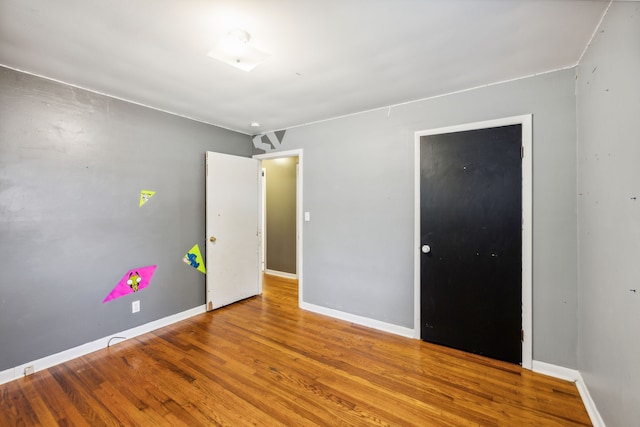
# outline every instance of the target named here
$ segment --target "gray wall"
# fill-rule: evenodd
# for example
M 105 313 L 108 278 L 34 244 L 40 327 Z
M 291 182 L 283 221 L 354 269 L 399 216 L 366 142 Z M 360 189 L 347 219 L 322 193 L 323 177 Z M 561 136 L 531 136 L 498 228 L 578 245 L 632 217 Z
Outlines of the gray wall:
M 262 167 L 267 170 L 266 191 L 266 237 L 267 241 L 266 250 L 266 268 L 275 271 L 296 274 L 296 170 L 298 161 L 298 157 L 288 157 L 280 159 L 262 160 Z
M 579 319 L 580 327 L 578 347 L 579 368 L 600 413 L 608 426 L 637 426 L 640 421 L 640 170 L 638 163 L 640 155 L 640 3 L 613 2 L 578 68 L 577 92 L 578 130 L 578 237 Z
M 409 328 L 413 328 L 414 294 L 413 268 L 414 250 L 414 131 L 524 114 L 533 113 L 533 210 L 533 358 L 537 360 L 572 368 L 577 366 L 576 213 L 576 140 L 574 70 L 566 70 L 446 96 L 289 129 L 282 143 L 281 150 L 304 148 L 304 211 L 311 211 L 311 222 L 304 222 L 304 275 L 303 298 L 306 302 Z
M 130 328 L 204 304 L 205 300 L 204 275 L 182 262 L 182 257 L 197 242 L 204 251 L 204 152 L 208 150 L 247 156 L 252 152 L 249 136 L 221 129 L 0 67 L 0 371 Z M 149 288 L 103 304 L 102 300 L 129 269 L 153 264 L 158 266 Z M 137 207 L 141 189 L 157 191 L 152 199 L 141 208 Z M 141 300 L 141 313 L 131 314 L 131 301 Z

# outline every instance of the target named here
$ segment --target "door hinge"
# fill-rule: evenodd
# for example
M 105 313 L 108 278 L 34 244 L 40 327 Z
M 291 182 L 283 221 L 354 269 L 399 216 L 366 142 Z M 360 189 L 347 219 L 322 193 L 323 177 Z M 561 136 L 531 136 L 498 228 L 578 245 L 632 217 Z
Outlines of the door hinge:
M 521 342 L 524 342 L 524 330 L 521 330 Z
M 524 157 L 524 148 L 525 147 L 521 146 L 521 159 L 525 158 Z

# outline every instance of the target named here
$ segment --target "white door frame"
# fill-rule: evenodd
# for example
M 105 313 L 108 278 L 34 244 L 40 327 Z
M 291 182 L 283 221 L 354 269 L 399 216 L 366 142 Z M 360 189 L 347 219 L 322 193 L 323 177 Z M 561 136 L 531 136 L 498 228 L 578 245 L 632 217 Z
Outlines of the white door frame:
M 421 240 L 420 231 L 420 138 L 424 136 L 521 124 L 522 128 L 522 328 L 523 332 L 522 351 L 522 367 L 531 370 L 532 366 L 532 178 L 532 114 L 524 115 L 433 129 L 415 132 L 414 158 L 415 162 L 414 171 L 414 302 L 414 337 L 420 339 L 421 332 L 420 303 L 420 273 L 421 268 L 420 255 Z
M 291 157 L 298 157 L 298 169 L 296 189 L 296 227 L 297 231 L 296 254 L 296 272 L 298 280 L 298 306 L 302 306 L 303 288 L 303 199 L 303 149 L 297 149 L 293 150 L 281 151 L 257 155 L 253 155 L 253 159 L 264 160 Z M 267 194 L 261 194 L 260 197 L 264 200 Z M 264 235 L 262 229 L 261 231 L 262 239 Z
M 265 273 L 266 269 L 266 202 L 266 188 L 267 172 L 266 168 L 261 166 L 261 191 L 260 200 L 261 208 L 260 217 L 261 215 L 260 222 L 261 226 L 260 231 L 261 238 L 260 251 L 261 273 Z M 262 292 L 262 285 L 260 289 Z

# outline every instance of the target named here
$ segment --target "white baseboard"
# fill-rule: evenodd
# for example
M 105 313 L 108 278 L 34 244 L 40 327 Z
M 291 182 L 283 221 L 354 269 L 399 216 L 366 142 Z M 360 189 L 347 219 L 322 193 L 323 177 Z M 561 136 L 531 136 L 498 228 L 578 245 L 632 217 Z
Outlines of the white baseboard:
M 604 422 L 598 411 L 585 383 L 579 371 L 577 370 L 567 368 L 534 360 L 533 363 L 533 371 L 539 373 L 547 375 L 575 383 L 582 400 L 592 423 L 594 427 L 605 427 Z
M 296 279 L 298 278 L 297 274 L 296 274 L 285 272 L 276 271 L 276 270 L 265 269 L 264 271 L 266 275 L 267 274 L 280 277 L 292 279 Z
M 415 338 L 414 330 L 409 328 L 404 327 L 372 319 L 352 314 L 308 303 L 302 302 L 299 308 L 309 311 L 325 315 L 342 320 L 386 332 L 410 338 Z
M 532 362 L 532 369 L 534 372 L 554 377 L 560 379 L 572 382 L 576 382 L 580 373 L 576 370 L 560 366 L 538 361 L 534 360 Z
M 605 424 L 596 406 L 580 373 L 578 371 L 578 378 L 576 381 L 576 385 L 582 399 L 591 421 L 594 427 L 605 427 Z
M 132 328 L 67 350 L 16 366 L 0 372 L 0 385 L 9 382 L 24 376 L 25 367 L 33 366 L 35 372 L 46 369 L 98 350 L 106 348 L 109 344 L 109 340 L 114 340 L 113 344 L 121 342 L 177 322 L 206 312 L 206 305 L 202 305 L 179 313 L 156 320 L 137 327 Z

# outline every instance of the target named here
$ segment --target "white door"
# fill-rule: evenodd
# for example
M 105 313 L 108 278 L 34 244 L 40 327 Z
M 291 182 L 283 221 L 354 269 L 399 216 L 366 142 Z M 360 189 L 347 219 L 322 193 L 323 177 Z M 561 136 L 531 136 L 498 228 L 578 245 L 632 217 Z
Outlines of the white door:
M 255 295 L 260 294 L 260 263 L 259 208 L 260 162 L 255 159 L 210 152 L 206 152 L 206 245 L 206 277 L 207 309 L 212 310 Z

